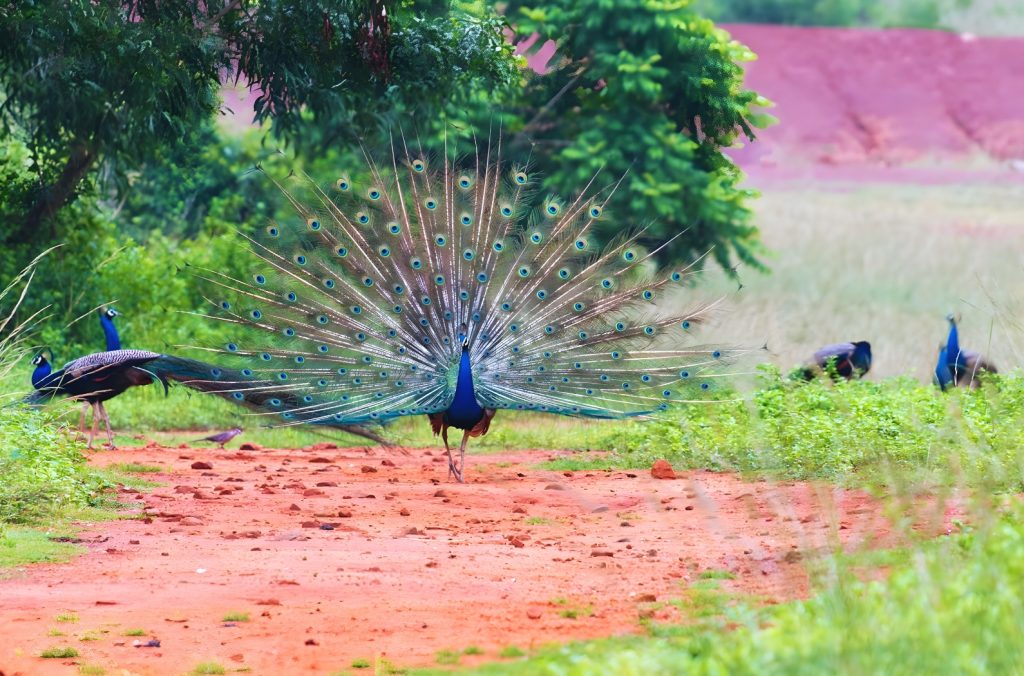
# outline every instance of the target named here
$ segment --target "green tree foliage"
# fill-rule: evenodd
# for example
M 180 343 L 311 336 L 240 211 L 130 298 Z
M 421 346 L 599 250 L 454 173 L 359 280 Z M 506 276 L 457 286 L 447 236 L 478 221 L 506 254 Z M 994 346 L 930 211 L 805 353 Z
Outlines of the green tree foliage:
M 543 178 L 547 189 L 569 196 L 600 172 L 597 186 L 611 184 L 625 177 L 613 196 L 603 236 L 608 240 L 626 227 L 647 227 L 644 242 L 653 250 L 668 240 L 672 242 L 658 253 L 662 261 L 689 259 L 713 249 L 713 256 L 725 267 L 737 259 L 756 265 L 757 235 L 747 203 L 754 193 L 740 186 L 741 173 L 720 150 L 768 123 L 770 117 L 754 110 L 769 103 L 744 87 L 741 63 L 755 58 L 751 52 L 690 10 L 687 1 L 629 0 L 614 3 L 567 0 L 512 0 L 507 7 L 508 18 L 522 38 L 536 32 L 559 45 L 550 73 L 530 77 L 524 89 L 511 91 L 503 101 L 509 113 L 503 118 L 506 152 L 522 163 L 529 163 Z M 493 103 L 461 113 L 477 127 L 486 129 Z
M 718 21 L 799 25 L 834 26 L 905 26 L 925 28 L 934 28 L 940 26 L 943 7 L 954 5 L 961 7 L 969 4 L 971 0 L 897 0 L 881 3 L 876 0 L 702 0 L 697 7 Z
M 25 215 L 9 232 L 20 241 L 40 235 L 54 240 L 54 225 L 37 230 L 76 195 L 80 184 L 100 166 L 123 187 L 127 171 L 150 159 L 160 148 L 180 142 L 190 130 L 217 113 L 221 84 L 240 80 L 261 93 L 254 106 L 257 120 L 270 119 L 283 135 L 294 135 L 305 115 L 313 115 L 325 126 L 369 125 L 385 112 L 436 104 L 477 80 L 494 85 L 512 80 L 517 71 L 497 17 L 483 11 L 475 15 L 453 9 L 453 3 L 437 0 L 407 0 L 384 9 L 383 2 L 292 0 L 124 0 L 103 3 L 87 0 L 28 0 L 0 5 L 0 123 L 4 132 L 25 138 L 36 186 L 22 198 Z

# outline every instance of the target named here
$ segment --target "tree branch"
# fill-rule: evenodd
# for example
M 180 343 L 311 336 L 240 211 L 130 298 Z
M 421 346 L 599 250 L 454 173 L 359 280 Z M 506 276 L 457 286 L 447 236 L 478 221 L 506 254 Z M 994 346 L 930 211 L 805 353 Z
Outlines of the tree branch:
M 553 97 L 542 106 L 528 123 L 523 128 L 519 133 L 520 136 L 526 135 L 553 107 L 581 78 L 585 71 L 585 68 L 581 68 Z
M 26 215 L 22 230 L 27 233 L 37 230 L 43 222 L 49 219 L 71 200 L 78 185 L 95 162 L 96 156 L 94 151 L 86 145 L 80 143 L 72 146 L 70 155 L 57 181 L 43 188 Z

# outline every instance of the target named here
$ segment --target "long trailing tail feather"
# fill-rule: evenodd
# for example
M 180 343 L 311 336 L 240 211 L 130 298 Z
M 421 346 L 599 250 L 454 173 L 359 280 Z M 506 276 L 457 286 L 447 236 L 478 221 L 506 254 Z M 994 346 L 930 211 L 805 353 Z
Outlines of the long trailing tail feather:
M 200 392 L 213 394 L 258 411 L 265 410 L 269 405 L 295 407 L 295 422 L 313 422 L 338 429 L 385 445 L 389 443 L 386 439 L 370 430 L 354 425 L 334 424 L 330 421 L 306 420 L 317 416 L 303 414 L 302 397 L 294 388 L 282 388 L 278 383 L 254 381 L 241 371 L 223 368 L 196 360 L 167 355 L 163 355 L 147 365 L 146 370 L 166 386 L 169 381 Z M 239 387 L 246 387 L 243 392 Z

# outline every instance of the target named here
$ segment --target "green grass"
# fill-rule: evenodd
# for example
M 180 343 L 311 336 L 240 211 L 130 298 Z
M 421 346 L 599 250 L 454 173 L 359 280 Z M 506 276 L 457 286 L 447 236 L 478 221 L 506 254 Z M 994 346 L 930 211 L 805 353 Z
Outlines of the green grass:
M 119 502 L 115 489 L 118 484 L 147 489 L 155 484 L 125 473 L 116 467 L 99 470 L 87 464 L 81 444 L 61 431 L 57 412 L 37 411 L 13 408 L 0 408 L 0 474 L 4 479 L 0 484 L 0 568 L 9 568 L 33 563 L 66 561 L 84 549 L 65 541 L 75 536 L 79 522 L 122 518 L 125 505 Z
M 250 622 L 250 614 L 246 612 L 229 612 L 223 616 L 222 620 L 225 622 Z
M 55 534 L 26 527 L 7 527 L 0 530 L 0 569 L 10 568 L 37 563 L 54 563 L 66 561 L 85 551 L 86 549 L 76 544 L 64 542 L 55 542 L 51 538 Z M 62 531 L 63 535 L 70 531 Z
M 104 676 L 107 674 L 107 670 L 103 667 L 98 665 L 92 665 L 84 664 L 79 666 L 78 671 L 81 676 Z
M 975 184 L 960 186 L 805 184 L 772 185 L 753 205 L 765 245 L 772 253 L 767 260 L 771 274 L 741 269 L 744 289 L 736 294 L 733 282 L 715 282 L 716 289 L 729 294 L 725 311 L 699 334 L 724 345 L 769 346 L 756 359 L 768 359 L 785 371 L 809 358 L 821 345 L 848 340 L 870 340 L 874 358 L 869 379 L 908 375 L 924 383 L 930 382 L 939 342 L 945 340 L 947 312 L 962 313 L 961 344 L 983 352 L 1004 368 L 1024 362 L 1024 277 L 1018 252 L 1024 249 L 1024 225 L 1019 216 L 1024 197 L 1024 186 Z M 679 299 L 692 301 L 693 293 L 684 292 Z
M 130 463 L 115 463 L 108 466 L 111 470 L 125 474 L 146 473 L 154 473 L 167 472 L 166 468 L 160 466 L 141 464 L 143 463 L 128 462 Z
M 148 631 L 138 628 L 126 630 L 121 634 L 124 636 L 133 637 L 144 636 L 148 635 Z
M 216 662 L 205 662 L 198 664 L 191 670 L 190 674 L 194 676 L 204 676 L 225 674 L 226 670 L 223 666 Z
M 508 659 L 513 658 L 517 658 L 525 656 L 525 652 L 516 646 L 510 645 L 501 649 L 499 653 L 499 657 Z
M 554 523 L 552 520 L 542 517 L 529 517 L 524 520 L 524 524 L 531 525 L 551 525 Z
M 55 617 L 55 621 L 63 623 L 78 623 L 80 619 L 79 615 L 75 613 L 63 613 L 59 614 Z
M 458 664 L 462 654 L 459 652 L 445 649 L 437 652 L 435 656 L 435 660 L 438 664 L 445 665 L 453 665 Z
M 823 478 L 847 484 L 872 485 L 916 484 L 925 486 L 960 481 L 999 490 L 1024 489 L 1024 376 L 1006 375 L 975 391 L 959 390 L 947 393 L 904 377 L 877 382 L 861 381 L 833 384 L 825 379 L 807 384 L 790 382 L 769 366 L 764 372 L 759 388 L 744 401 L 686 407 L 659 421 L 623 424 L 610 436 L 608 453 L 583 453 L 562 457 L 543 465 L 551 470 L 646 469 L 658 458 L 668 459 L 676 468 L 730 469 L 762 475 L 766 473 L 788 478 Z
M 701 572 L 699 576 L 700 579 L 712 579 L 716 580 L 725 579 L 729 580 L 737 578 L 735 574 L 726 570 L 720 570 L 710 569 Z
M 371 664 L 369 660 L 363 659 L 357 659 L 353 660 L 350 666 L 355 669 L 366 669 L 370 668 Z
M 580 617 L 588 617 L 594 615 L 592 606 L 588 605 L 578 605 L 563 597 L 556 597 L 550 601 L 554 605 L 562 608 L 558 613 L 559 616 L 567 619 L 576 619 Z
M 71 647 L 55 647 L 53 648 L 48 648 L 40 653 L 40 657 L 49 659 L 66 658 L 70 658 L 77 657 L 79 654 L 77 650 Z
M 471 645 L 462 651 L 464 655 L 480 655 L 485 654 L 483 650 L 477 646 Z

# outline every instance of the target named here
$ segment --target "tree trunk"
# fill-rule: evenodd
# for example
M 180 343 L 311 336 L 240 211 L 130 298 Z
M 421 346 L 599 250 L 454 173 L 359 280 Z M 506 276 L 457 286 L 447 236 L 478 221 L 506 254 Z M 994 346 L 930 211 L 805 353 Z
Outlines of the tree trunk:
M 93 150 L 85 144 L 77 144 L 71 147 L 71 153 L 60 176 L 55 183 L 42 189 L 25 217 L 24 228 L 25 233 L 38 231 L 43 222 L 51 218 L 64 206 L 71 201 L 78 185 L 95 162 L 96 156 Z

